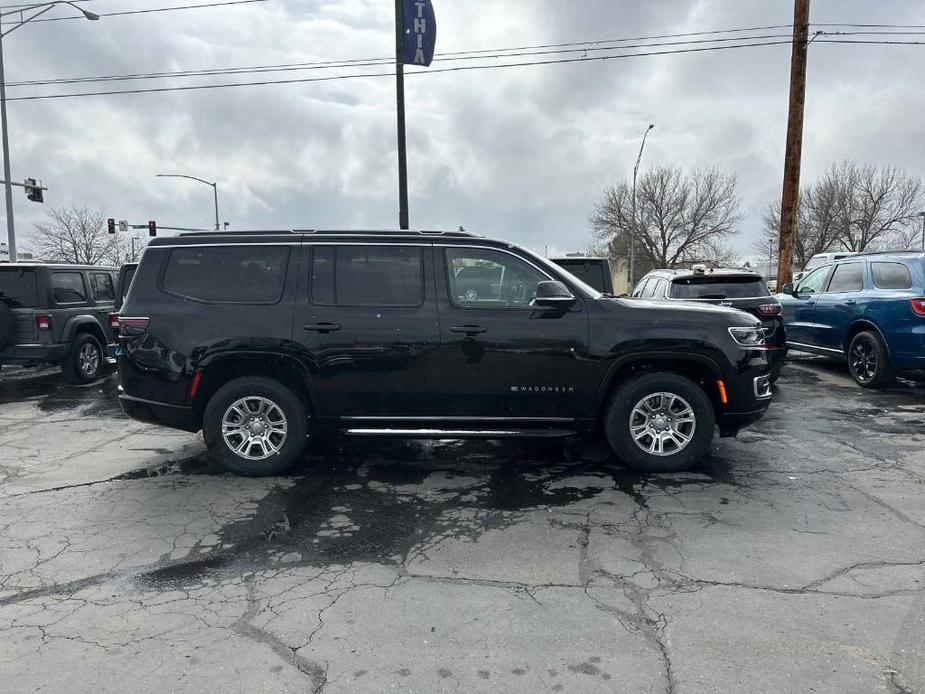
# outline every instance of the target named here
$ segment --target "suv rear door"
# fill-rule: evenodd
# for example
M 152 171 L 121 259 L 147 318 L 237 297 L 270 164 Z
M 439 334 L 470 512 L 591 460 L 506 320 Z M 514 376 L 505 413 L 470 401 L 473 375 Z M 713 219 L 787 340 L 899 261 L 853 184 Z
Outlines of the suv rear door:
M 587 366 L 589 319 L 580 297 L 569 310 L 542 310 L 530 306 L 538 282 L 553 279 L 545 270 L 518 255 L 498 248 L 437 243 L 434 247 L 441 340 L 439 377 L 445 397 L 440 400 L 436 414 L 446 417 L 473 420 L 511 419 L 515 422 L 520 418 L 548 420 L 572 419 L 586 415 L 591 398 L 588 392 Z M 457 279 L 466 267 L 495 267 L 502 279 L 493 296 L 470 299 Z
M 816 345 L 829 349 L 842 350 L 846 347 L 844 341 L 848 328 L 858 314 L 864 312 L 868 299 L 864 294 L 866 268 L 864 261 L 847 261 L 836 264 L 824 292 L 817 297 L 813 322 L 816 333 Z
M 446 398 L 442 367 L 436 357 L 440 336 L 433 288 L 434 284 L 432 249 L 429 242 L 314 242 L 303 244 L 299 292 L 294 315 L 293 340 L 302 347 L 303 359 L 312 365 L 318 414 L 356 420 L 430 416 Z
M 35 310 L 41 306 L 42 297 L 39 292 L 39 279 L 37 269 L 17 266 L 4 267 L 0 264 L 0 301 L 9 309 L 13 316 L 13 326 L 11 344 L 33 344 L 38 340 L 34 316 Z M 0 345 L 1 350 L 8 345 Z

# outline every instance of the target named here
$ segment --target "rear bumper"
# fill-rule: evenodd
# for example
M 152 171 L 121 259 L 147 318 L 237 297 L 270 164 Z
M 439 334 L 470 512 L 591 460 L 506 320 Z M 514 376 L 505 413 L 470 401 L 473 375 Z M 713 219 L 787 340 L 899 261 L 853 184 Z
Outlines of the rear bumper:
M 123 411 L 126 415 L 139 421 L 182 430 L 195 433 L 201 428 L 195 418 L 191 407 L 172 405 L 134 397 L 125 394 L 120 385 L 119 390 L 119 401 Z
M 0 362 L 60 362 L 67 356 L 69 349 L 69 343 L 55 343 L 53 344 L 40 344 L 14 345 L 0 351 Z

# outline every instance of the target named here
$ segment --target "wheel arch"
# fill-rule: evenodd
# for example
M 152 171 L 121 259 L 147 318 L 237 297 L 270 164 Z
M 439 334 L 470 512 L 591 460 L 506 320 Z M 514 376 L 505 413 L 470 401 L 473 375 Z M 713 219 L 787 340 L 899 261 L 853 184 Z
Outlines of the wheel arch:
M 843 353 L 847 356 L 849 347 L 854 337 L 861 332 L 868 331 L 875 332 L 880 338 L 886 350 L 888 356 L 891 355 L 890 347 L 884 333 L 879 326 L 870 319 L 862 318 L 855 320 L 849 327 L 845 334 L 842 344 Z
M 612 395 L 621 385 L 637 375 L 652 372 L 669 372 L 681 375 L 701 386 L 713 405 L 714 413 L 719 415 L 721 406 L 719 392 L 714 382 L 724 378 L 723 371 L 713 359 L 705 355 L 693 353 L 666 351 L 624 356 L 613 362 L 598 392 L 595 413 L 598 422 L 603 417 Z
M 203 417 L 207 404 L 215 392 L 228 382 L 241 377 L 260 377 L 273 379 L 294 391 L 304 402 L 309 416 L 315 416 L 317 409 L 314 385 L 310 375 L 305 367 L 296 359 L 288 355 L 273 353 L 233 353 L 214 357 L 199 364 L 196 369 L 202 373 L 198 389 L 192 401 L 192 413 L 197 424 L 201 427 Z
M 100 343 L 101 347 L 106 348 L 108 341 L 102 328 L 96 318 L 90 315 L 78 315 L 69 319 L 65 325 L 62 334 L 61 342 L 71 342 L 78 334 L 85 333 L 93 335 Z

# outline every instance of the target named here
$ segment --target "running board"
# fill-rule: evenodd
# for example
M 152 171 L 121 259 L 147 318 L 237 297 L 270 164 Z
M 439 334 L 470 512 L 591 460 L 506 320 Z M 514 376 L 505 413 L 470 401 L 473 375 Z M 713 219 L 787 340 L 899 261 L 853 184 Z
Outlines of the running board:
M 394 436 L 410 438 L 438 438 L 442 439 L 475 438 L 557 438 L 575 435 L 577 431 L 565 429 L 448 429 L 423 428 L 349 428 L 345 432 L 350 435 L 363 436 Z

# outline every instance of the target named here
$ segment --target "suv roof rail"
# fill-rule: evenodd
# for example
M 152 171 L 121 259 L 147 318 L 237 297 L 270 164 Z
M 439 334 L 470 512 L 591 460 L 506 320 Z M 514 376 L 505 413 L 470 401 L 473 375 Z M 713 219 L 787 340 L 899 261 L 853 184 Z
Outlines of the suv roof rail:
M 907 249 L 905 250 L 891 250 L 867 251 L 859 252 L 853 255 L 837 259 L 838 260 L 845 260 L 849 258 L 854 258 L 862 256 L 885 255 L 923 255 L 923 250 L 911 250 Z M 832 262 L 837 262 L 834 258 Z
M 420 230 L 398 230 L 394 229 L 370 230 L 358 229 L 354 230 L 348 229 L 285 229 L 281 230 L 256 230 L 234 231 L 217 231 L 209 230 L 205 231 L 185 232 L 178 235 L 182 237 L 239 236 L 271 235 L 286 234 L 349 235 L 414 235 L 475 238 L 479 236 L 470 232 L 460 231 Z
M 307 234 L 332 235 L 382 235 L 380 234 L 441 236 L 450 237 L 478 237 L 470 232 L 460 231 L 421 230 L 381 229 L 354 230 L 348 229 L 311 229 L 309 230 L 293 230 L 294 233 Z

